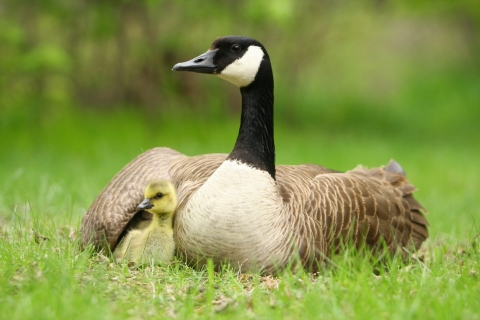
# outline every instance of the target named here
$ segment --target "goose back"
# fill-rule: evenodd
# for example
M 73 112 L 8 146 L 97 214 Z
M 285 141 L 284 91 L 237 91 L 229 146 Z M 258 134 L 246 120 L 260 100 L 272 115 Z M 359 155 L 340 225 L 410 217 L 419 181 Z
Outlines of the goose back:
M 284 210 L 289 214 L 294 231 L 291 252 L 295 252 L 304 266 L 314 266 L 314 261 L 321 261 L 332 254 L 338 252 L 343 245 L 350 244 L 360 247 L 366 245 L 373 250 L 380 250 L 385 247 L 392 253 L 399 252 L 404 256 L 406 252 L 401 249 L 416 250 L 428 236 L 427 228 L 428 224 L 422 213 L 423 208 L 413 197 L 411 193 L 416 189 L 407 180 L 404 175 L 388 171 L 387 167 L 368 169 L 361 167 L 342 173 L 321 173 L 316 175 L 310 170 L 310 178 L 301 170 L 306 168 L 294 168 L 287 166 L 279 166 L 277 173 L 278 181 L 285 207 Z

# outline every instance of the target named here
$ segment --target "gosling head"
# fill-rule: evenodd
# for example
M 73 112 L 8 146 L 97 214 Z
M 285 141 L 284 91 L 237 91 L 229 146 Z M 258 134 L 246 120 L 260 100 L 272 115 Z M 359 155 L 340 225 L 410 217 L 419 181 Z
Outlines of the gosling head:
M 153 214 L 163 214 L 172 213 L 176 210 L 177 202 L 176 192 L 174 187 L 171 182 L 164 180 L 159 180 L 151 182 L 147 185 L 145 189 L 144 194 L 145 199 L 139 204 L 137 208 L 141 210 L 145 210 Z
M 256 40 L 251 38 L 240 36 L 226 36 L 217 38 L 213 43 L 207 52 L 188 61 L 176 64 L 173 68 L 174 71 L 187 71 L 199 73 L 213 74 L 241 88 L 249 86 L 255 79 L 263 63 L 266 68 L 271 68 L 268 54 L 262 44 Z

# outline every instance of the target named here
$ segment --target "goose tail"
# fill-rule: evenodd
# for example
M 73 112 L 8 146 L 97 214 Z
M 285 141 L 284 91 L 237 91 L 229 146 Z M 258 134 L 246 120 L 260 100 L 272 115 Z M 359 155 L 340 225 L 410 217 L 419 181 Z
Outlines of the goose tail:
M 413 192 L 417 189 L 407 180 L 405 172 L 399 163 L 392 159 L 391 159 L 388 164 L 384 167 L 386 180 L 396 189 L 401 192 L 403 199 L 408 203 L 410 210 L 410 217 L 412 225 L 412 231 L 411 236 L 415 249 L 419 249 L 421 245 L 428 237 L 428 223 L 424 215 L 427 211 L 413 196 Z

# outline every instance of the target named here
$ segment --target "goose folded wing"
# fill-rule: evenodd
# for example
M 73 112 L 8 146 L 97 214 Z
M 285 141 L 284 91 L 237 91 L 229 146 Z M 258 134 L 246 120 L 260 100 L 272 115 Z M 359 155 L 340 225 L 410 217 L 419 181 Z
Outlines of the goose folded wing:
M 295 231 L 293 241 L 299 251 L 300 259 L 305 260 L 310 259 L 315 256 L 319 258 L 339 250 L 342 244 L 351 241 L 358 247 L 365 244 L 375 250 L 380 243 L 384 243 L 390 251 L 394 252 L 400 248 L 406 247 L 418 249 L 420 245 L 428 236 L 426 220 L 422 213 L 423 208 L 413 197 L 411 193 L 415 188 L 408 182 L 404 176 L 392 177 L 393 173 L 385 173 L 383 169 L 357 169 L 344 173 L 321 173 L 312 178 L 311 173 L 299 172 L 303 169 L 297 165 L 296 171 L 288 170 L 288 175 L 278 174 L 280 192 L 287 212 L 291 213 L 290 220 Z
M 120 236 L 137 212 L 137 206 L 143 199 L 143 191 L 147 183 L 153 180 L 165 179 L 170 180 L 168 170 L 170 165 L 170 161 L 175 158 L 188 158 L 177 151 L 167 148 L 154 148 L 143 153 L 134 159 L 119 172 L 102 191 L 97 197 L 83 218 L 81 226 L 81 232 L 83 236 L 82 242 L 84 246 L 91 244 L 98 249 L 110 250 L 113 251 Z

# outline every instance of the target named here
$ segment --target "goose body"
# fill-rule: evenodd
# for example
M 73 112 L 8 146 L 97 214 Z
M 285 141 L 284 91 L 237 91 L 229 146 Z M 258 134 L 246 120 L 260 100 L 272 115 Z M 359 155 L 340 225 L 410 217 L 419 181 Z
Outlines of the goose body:
M 273 131 L 273 75 L 268 53 L 258 41 L 247 37 L 231 36 L 218 38 L 207 52 L 189 61 L 175 65 L 173 70 L 213 74 L 238 86 L 242 95 L 242 112 L 239 133 L 233 150 L 229 155 L 214 154 L 189 157 L 167 148 L 155 148 L 140 155 L 117 174 L 97 198 L 83 219 L 84 243 L 92 243 L 100 248 L 114 249 L 124 229 L 138 217 L 132 203 L 139 199 L 139 187 L 146 179 L 170 179 L 176 186 L 179 199 L 174 224 L 177 251 L 189 261 L 201 265 L 210 257 L 216 263 L 227 262 L 241 270 L 258 270 L 269 271 L 287 266 L 292 261 L 314 269 L 317 264 L 340 249 L 342 244 L 351 241 L 358 246 L 367 245 L 375 251 L 384 245 L 391 252 L 417 249 L 428 236 L 427 222 L 422 213 L 423 207 L 411 196 L 415 188 L 407 180 L 400 165 L 392 161 L 385 167 L 370 169 L 359 167 L 343 173 L 315 165 L 275 166 L 275 149 Z
M 169 181 L 164 180 L 160 180 L 149 183 L 145 188 L 145 199 L 136 207 L 140 210 L 145 210 L 152 214 L 152 219 L 149 221 L 143 221 L 134 228 L 130 230 L 120 242 L 113 253 L 114 258 L 118 262 L 125 261 L 140 264 L 146 263 L 152 261 L 155 263 L 165 263 L 170 261 L 174 258 L 175 246 L 173 235 L 172 219 L 177 205 L 176 193 L 174 187 Z

